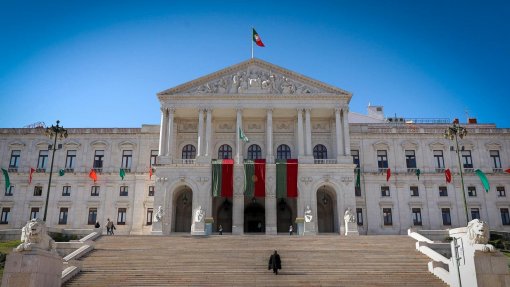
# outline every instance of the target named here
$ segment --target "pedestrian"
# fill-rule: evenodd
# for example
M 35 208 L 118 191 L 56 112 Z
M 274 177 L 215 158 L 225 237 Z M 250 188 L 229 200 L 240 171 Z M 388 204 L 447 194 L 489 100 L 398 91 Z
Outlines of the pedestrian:
M 100 228 L 100 224 L 99 221 L 96 221 L 95 226 L 95 228 Z
M 107 235 L 113 235 L 113 223 L 108 217 L 106 225 L 107 231 Z
M 223 228 L 221 224 L 220 224 L 218 229 L 219 231 L 219 235 L 222 235 L 223 231 Z
M 290 225 L 289 228 L 289 235 L 293 235 L 293 225 Z
M 268 270 L 274 269 L 273 270 L 273 274 L 274 272 L 276 276 L 278 274 L 278 270 L 283 268 L 281 266 L 281 261 L 280 256 L 275 249 L 274 254 L 273 253 L 270 257 L 268 265 Z

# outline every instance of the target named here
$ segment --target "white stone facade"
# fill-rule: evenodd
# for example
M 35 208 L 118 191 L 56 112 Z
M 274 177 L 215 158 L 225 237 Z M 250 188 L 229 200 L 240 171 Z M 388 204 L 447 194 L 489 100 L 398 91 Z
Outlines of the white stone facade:
M 55 154 L 54 172 L 66 168 L 69 151 L 76 151 L 75 165 L 62 176 L 53 175 L 48 210 L 48 225 L 66 228 L 91 228 L 88 214 L 97 209 L 97 220 L 103 225 L 109 217 L 117 226 L 116 234 L 170 234 L 176 232 L 190 232 L 193 221 L 192 211 L 202 206 L 206 219 L 214 219 L 213 232 L 222 224 L 225 233 L 241 234 L 247 232 L 274 234 L 288 231 L 288 225 L 303 217 L 307 205 L 311 207 L 315 233 L 345 233 L 344 212 L 349 207 L 356 215 L 360 234 L 406 234 L 408 228 L 438 229 L 464 226 L 466 222 L 455 150 L 451 151 L 452 142 L 441 137 L 448 124 L 406 124 L 402 122 L 386 122 L 380 107 L 369 107 L 369 116 L 349 113 L 350 93 L 257 59 L 252 59 L 157 94 L 161 104 L 161 125 L 129 129 L 68 129 L 69 137 L 61 142 L 64 147 Z M 467 124 L 468 134 L 459 144 L 469 153 L 473 168 L 467 168 L 464 178 L 470 220 L 472 211 L 494 229 L 510 231 L 510 218 L 506 221 L 506 211 L 510 210 L 510 175 L 501 172 L 510 166 L 510 130 L 482 124 Z M 34 172 L 32 183 L 28 183 L 30 168 L 37 168 L 40 152 L 46 150 L 51 142 L 40 129 L 0 129 L 0 152 L 2 167 L 6 169 L 19 150 L 17 168 L 10 167 L 10 177 L 13 190 L 0 193 L 0 210 L 10 211 L 0 229 L 21 228 L 30 217 L 32 208 L 39 208 L 38 216 L 42 218 L 47 189 L 51 150 L 48 154 L 45 172 Z M 212 198 L 211 159 L 218 159 L 220 149 L 234 159 L 234 194 L 232 198 Z M 283 156 L 299 159 L 298 198 L 283 200 L 276 198 L 276 159 Z M 244 174 L 243 160 L 255 157 L 266 159 L 266 196 L 262 198 L 249 198 L 243 195 Z M 98 168 L 98 180 L 95 184 L 88 176 L 98 151 L 104 151 L 102 168 Z M 480 169 L 486 173 L 492 188 L 487 194 L 472 169 Z M 352 159 L 357 153 L 361 170 L 361 189 L 355 192 L 356 176 Z M 392 174 L 387 183 L 385 168 L 378 168 L 378 151 L 383 151 Z M 164 210 L 162 220 L 151 226 L 152 217 L 148 210 L 156 211 L 160 205 Z M 407 168 L 406 152 L 414 151 L 415 168 Z M 446 184 L 443 171 L 447 167 L 453 172 L 453 182 Z M 443 154 L 444 166 L 436 166 L 438 150 Z M 239 141 L 239 127 L 246 135 L 250 142 Z M 153 177 L 149 178 L 149 168 L 157 156 Z M 68 214 L 64 224 L 59 216 L 66 207 Z M 120 168 L 128 169 L 123 181 L 119 175 Z M 42 187 L 42 195 L 34 195 L 35 186 Z M 446 195 L 440 196 L 439 187 L 446 187 Z M 65 195 L 64 186 L 70 186 L 70 195 Z M 415 174 L 416 167 L 421 171 L 419 181 Z M 417 189 L 416 196 L 411 196 L 410 188 Z M 494 165 L 496 153 L 501 164 Z M 100 186 L 96 197 L 93 186 Z M 249 147 L 256 144 L 260 149 Z M 385 223 L 383 211 L 387 213 Z

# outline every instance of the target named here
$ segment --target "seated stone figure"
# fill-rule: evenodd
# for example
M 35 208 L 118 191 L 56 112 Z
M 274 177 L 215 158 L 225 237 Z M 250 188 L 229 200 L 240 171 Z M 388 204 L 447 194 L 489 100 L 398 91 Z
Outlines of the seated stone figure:
M 466 235 L 463 235 L 463 241 L 469 243 L 476 250 L 484 252 L 495 252 L 494 246 L 490 244 L 487 244 L 489 240 L 490 234 L 489 227 L 487 223 L 478 219 L 474 219 L 468 223 Z
M 34 250 L 36 249 L 48 251 L 55 252 L 56 245 L 54 240 L 47 234 L 47 229 L 45 223 L 41 219 L 35 218 L 27 222 L 27 223 L 22 229 L 21 244 L 17 246 L 14 250 L 18 252 Z

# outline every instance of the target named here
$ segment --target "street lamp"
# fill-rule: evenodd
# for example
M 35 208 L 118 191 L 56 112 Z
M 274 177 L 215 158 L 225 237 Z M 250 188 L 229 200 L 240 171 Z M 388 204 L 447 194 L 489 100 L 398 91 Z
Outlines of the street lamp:
M 57 147 L 56 142 L 57 144 L 57 138 L 64 139 L 62 138 L 67 138 L 68 134 L 66 129 L 63 128 L 63 126 L 59 126 L 60 121 L 58 119 L 56 122 L 57 124 L 47 128 L 46 129 L 44 134 L 50 138 L 54 137 L 54 142 L 53 146 L 49 145 L 49 149 L 52 149 L 53 152 L 51 162 L 49 178 L 47 193 L 46 198 L 44 214 L 43 219 L 46 222 L 47 213 L 49 197 L 51 183 L 53 170 L 54 158 Z
M 460 158 L 460 153 L 458 141 L 458 138 L 463 139 L 467 134 L 467 129 L 459 125 L 459 120 L 455 119 L 452 126 L 449 127 L 445 130 L 444 137 L 451 140 L 454 140 L 456 145 L 456 150 L 458 161 L 459 169 L 461 180 L 461 186 L 465 212 L 466 218 L 466 222 L 469 222 L 468 212 L 465 192 L 463 176 L 463 171 Z

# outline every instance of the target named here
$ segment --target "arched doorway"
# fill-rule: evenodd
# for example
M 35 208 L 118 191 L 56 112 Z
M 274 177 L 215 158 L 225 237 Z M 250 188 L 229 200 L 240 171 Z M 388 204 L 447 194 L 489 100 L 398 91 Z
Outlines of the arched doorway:
M 336 207 L 335 192 L 324 186 L 323 186 L 317 190 L 317 215 L 318 233 L 329 233 L 338 232 L 338 229 L 335 218 Z
M 223 232 L 232 232 L 232 203 L 231 198 L 216 197 L 212 199 L 215 212 L 213 228 L 213 232 L 217 232 L 219 225 L 222 225 Z
M 297 230 L 294 222 L 296 215 L 294 211 L 296 210 L 296 200 L 292 198 L 292 199 L 287 198 L 285 199 L 282 198 L 277 201 L 277 232 L 289 232 L 289 225 L 293 225 L 294 230 Z
M 193 193 L 189 187 L 185 186 L 182 189 L 176 192 L 175 200 L 173 206 L 175 207 L 174 212 L 174 222 L 173 226 L 174 232 L 191 232 L 192 205 Z
M 258 202 L 254 199 L 245 207 L 244 216 L 244 233 L 265 233 L 265 209 L 263 205 Z

